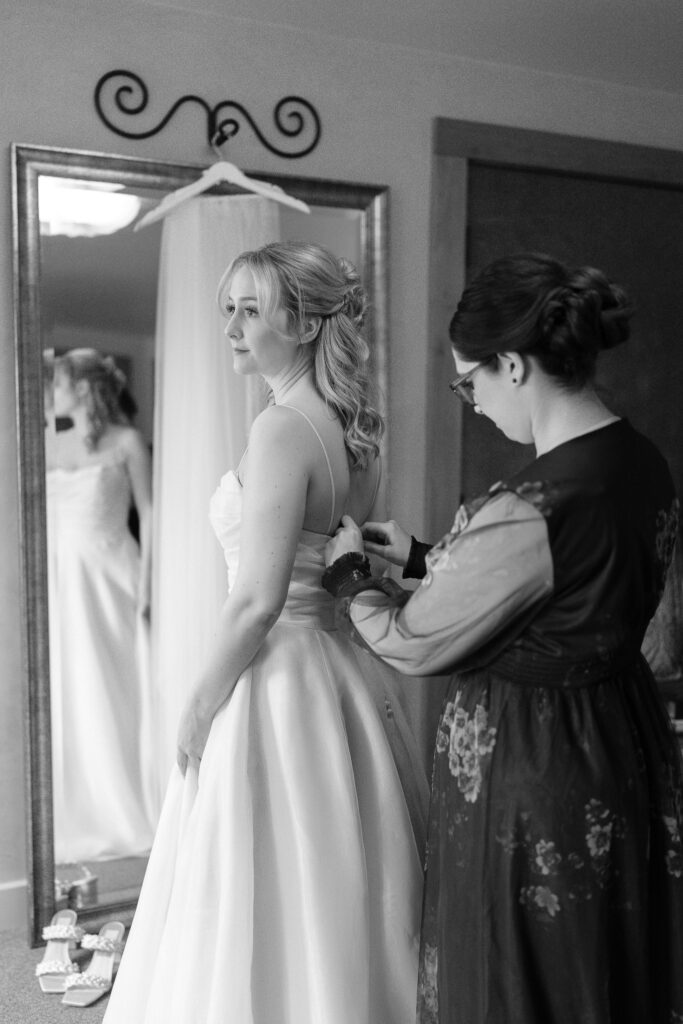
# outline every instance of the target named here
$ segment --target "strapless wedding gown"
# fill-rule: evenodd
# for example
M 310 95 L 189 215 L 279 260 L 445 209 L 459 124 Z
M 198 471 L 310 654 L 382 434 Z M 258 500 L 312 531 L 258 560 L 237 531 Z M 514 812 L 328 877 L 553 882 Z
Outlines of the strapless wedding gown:
M 72 470 L 53 468 L 47 474 L 48 575 L 55 854 L 57 863 L 142 854 L 150 850 L 156 822 L 153 763 L 150 747 L 148 641 L 146 624 L 136 612 L 140 569 L 139 549 L 127 526 L 131 497 L 131 488 L 123 456 L 113 451 L 96 463 Z
M 422 871 L 406 801 L 377 704 L 385 667 L 334 630 L 333 601 L 320 585 L 327 535 L 304 530 L 300 535 L 287 599 L 278 621 L 214 720 L 198 773 L 191 764 L 184 777 L 174 768 L 136 913 L 104 1020 L 109 1024 L 414 1024 Z M 223 478 L 211 504 L 211 520 L 224 551 L 231 580 L 238 569 L 242 495 L 239 480 L 231 471 Z M 387 702 L 393 729 L 401 712 Z

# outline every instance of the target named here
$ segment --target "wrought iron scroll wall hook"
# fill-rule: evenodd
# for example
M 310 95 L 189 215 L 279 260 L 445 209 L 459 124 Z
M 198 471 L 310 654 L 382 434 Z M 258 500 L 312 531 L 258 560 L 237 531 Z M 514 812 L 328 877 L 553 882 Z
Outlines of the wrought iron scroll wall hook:
M 273 116 L 277 131 L 286 138 L 293 139 L 303 136 L 304 146 L 298 149 L 282 149 L 268 140 L 244 106 L 236 101 L 224 100 L 212 107 L 201 97 L 191 94 L 179 98 L 155 127 L 139 131 L 128 131 L 114 123 L 103 108 L 109 101 L 116 111 L 127 116 L 137 116 L 146 110 L 149 98 L 147 86 L 138 75 L 130 71 L 117 69 L 107 73 L 100 78 L 95 88 L 94 103 L 100 119 L 116 134 L 129 139 L 145 139 L 159 133 L 183 104 L 190 103 L 199 105 L 206 113 L 208 143 L 214 151 L 239 132 L 242 121 L 246 122 L 260 141 L 270 152 L 288 159 L 302 158 L 312 152 L 320 140 L 322 130 L 319 114 L 310 102 L 298 96 L 286 96 L 279 100 L 274 109 Z M 113 96 L 108 99 L 113 89 Z

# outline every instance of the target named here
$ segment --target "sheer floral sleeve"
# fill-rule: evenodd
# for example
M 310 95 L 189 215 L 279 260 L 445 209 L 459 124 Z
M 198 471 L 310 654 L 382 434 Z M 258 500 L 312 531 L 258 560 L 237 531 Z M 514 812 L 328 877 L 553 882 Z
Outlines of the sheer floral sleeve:
M 411 675 L 442 674 L 452 669 L 503 630 L 508 632 L 516 620 L 527 619 L 530 610 L 546 601 L 553 589 L 553 566 L 543 513 L 514 492 L 503 491 L 493 495 L 464 526 L 461 515 L 454 528 L 427 556 L 427 573 L 419 587 L 411 594 L 390 580 L 368 579 L 367 588 L 347 597 L 341 596 L 338 607 L 338 621 L 355 639 L 401 673 Z

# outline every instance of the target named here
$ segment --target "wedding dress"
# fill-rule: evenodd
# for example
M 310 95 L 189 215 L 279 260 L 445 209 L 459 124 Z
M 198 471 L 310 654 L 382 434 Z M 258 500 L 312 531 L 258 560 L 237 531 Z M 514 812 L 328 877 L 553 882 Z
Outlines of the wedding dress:
M 54 468 L 47 471 L 48 581 L 50 624 L 50 660 L 55 858 L 58 863 L 142 854 L 150 850 L 156 822 L 152 756 L 150 747 L 148 641 L 146 625 L 136 610 L 140 565 L 139 547 L 127 527 L 132 492 L 123 455 L 114 450 L 97 462 L 76 469 Z
M 328 535 L 301 530 L 287 599 L 279 619 L 214 720 L 198 772 L 192 761 L 184 777 L 174 768 L 138 906 L 105 1017 L 106 1024 L 412 1024 L 415 1016 L 422 868 L 408 808 L 384 725 L 390 725 L 397 748 L 411 746 L 398 705 L 392 705 L 388 685 L 396 675 L 335 631 L 332 600 L 320 584 Z M 224 476 L 211 502 L 210 516 L 233 581 L 238 566 L 242 496 L 239 478 L 231 471 Z M 383 724 L 378 705 L 389 715 Z

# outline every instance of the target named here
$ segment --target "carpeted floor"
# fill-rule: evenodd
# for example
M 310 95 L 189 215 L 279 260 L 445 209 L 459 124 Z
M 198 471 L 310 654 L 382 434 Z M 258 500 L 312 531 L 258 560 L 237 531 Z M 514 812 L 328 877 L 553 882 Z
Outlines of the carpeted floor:
M 30 949 L 25 931 L 0 931 L 0 1021 L 4 1024 L 82 1024 L 100 1024 L 108 1001 L 107 995 L 91 1006 L 82 1008 L 61 1005 L 61 995 L 47 995 L 42 992 L 35 974 L 35 966 L 43 958 L 44 947 Z M 79 948 L 70 955 L 82 967 L 92 954 Z
M 0 1024 L 101 1024 L 109 997 L 105 996 L 89 1007 L 81 1008 L 62 1005 L 60 994 L 48 995 L 42 992 L 35 974 L 35 967 L 43 957 L 45 945 L 30 949 L 26 931 L 14 931 L 0 930 Z M 131 857 L 87 864 L 97 879 L 99 899 L 134 899 L 138 894 L 147 862 L 147 857 Z M 71 959 L 83 969 L 93 954 L 79 947 L 71 952 Z M 62 872 L 67 879 L 71 877 L 63 866 L 57 866 L 57 876 Z

